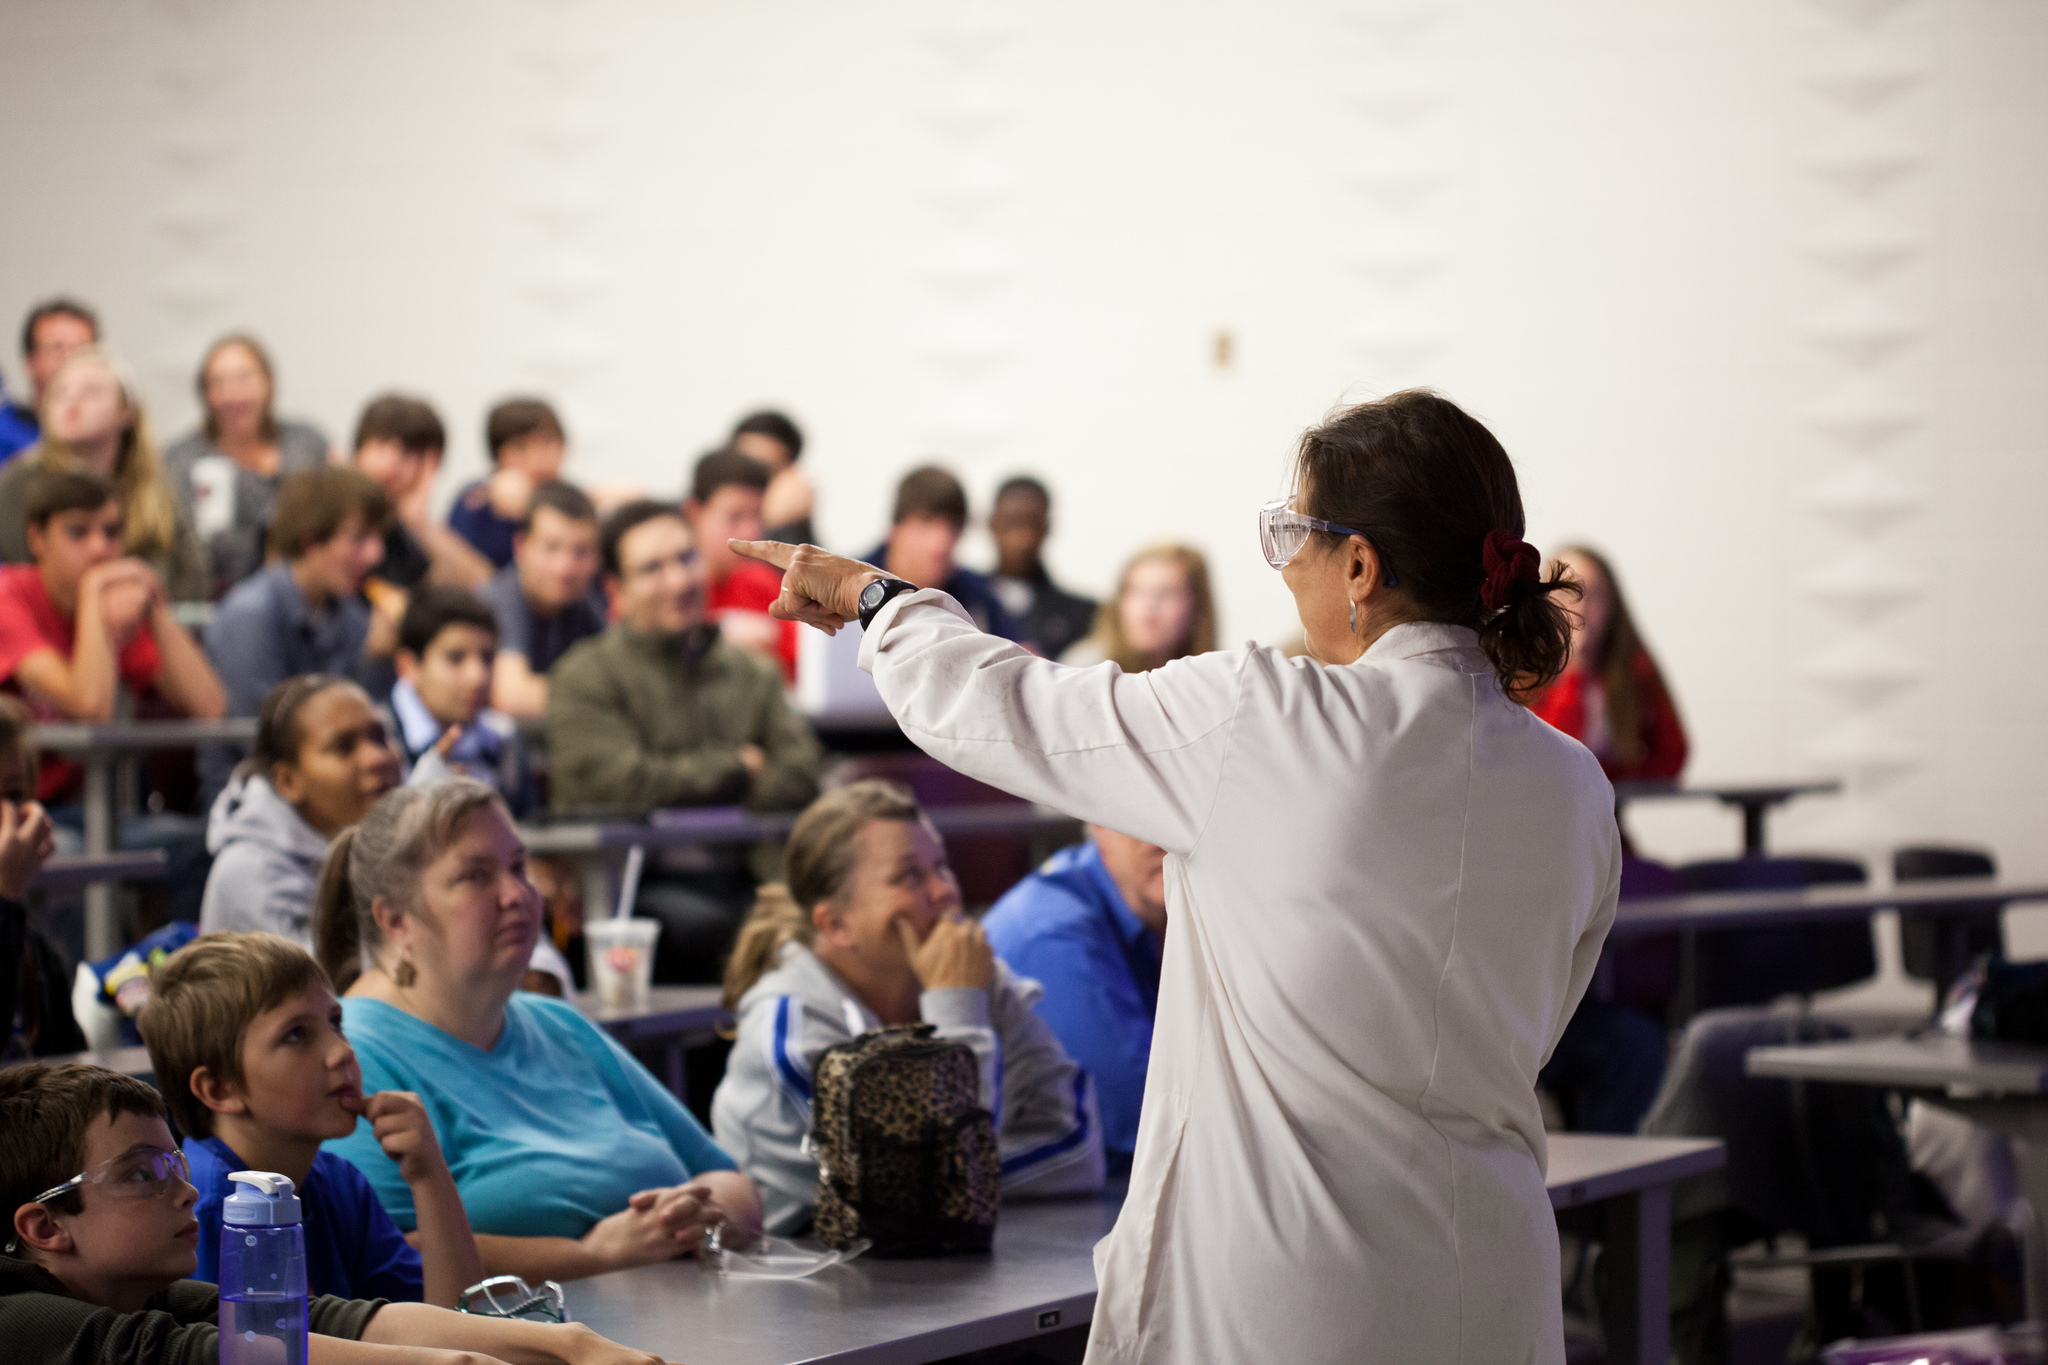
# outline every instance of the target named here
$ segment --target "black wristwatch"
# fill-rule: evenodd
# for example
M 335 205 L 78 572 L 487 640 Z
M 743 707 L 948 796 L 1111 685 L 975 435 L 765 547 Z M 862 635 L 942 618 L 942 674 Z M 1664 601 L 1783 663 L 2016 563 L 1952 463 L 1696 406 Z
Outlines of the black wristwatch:
M 870 583 L 860 594 L 858 600 L 858 619 L 863 630 L 869 628 L 876 614 L 892 599 L 904 593 L 916 590 L 915 585 L 902 579 L 884 578 Z

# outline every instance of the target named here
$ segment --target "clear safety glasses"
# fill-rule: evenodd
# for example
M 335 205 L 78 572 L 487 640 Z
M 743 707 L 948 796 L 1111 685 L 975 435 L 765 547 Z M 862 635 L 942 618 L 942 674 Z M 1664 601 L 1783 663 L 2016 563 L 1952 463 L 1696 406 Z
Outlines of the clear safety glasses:
M 1259 515 L 1259 530 L 1262 551 L 1272 568 L 1281 569 L 1298 553 L 1312 532 L 1318 530 L 1341 535 L 1357 535 L 1370 541 L 1365 532 L 1308 515 L 1292 508 L 1292 496 L 1262 505 Z M 1381 586 L 1394 587 L 1398 582 L 1391 566 L 1381 554 Z
M 568 1322 L 564 1291 L 558 1282 L 547 1279 L 537 1291 L 518 1276 L 502 1275 L 486 1279 L 462 1291 L 458 1300 L 458 1311 L 469 1314 L 555 1323 Z
M 189 1181 L 190 1167 L 184 1152 L 150 1147 L 140 1147 L 102 1163 L 38 1195 L 33 1202 L 46 1203 L 87 1185 L 99 1185 L 107 1195 L 119 1198 L 142 1199 L 160 1196 L 174 1180 Z

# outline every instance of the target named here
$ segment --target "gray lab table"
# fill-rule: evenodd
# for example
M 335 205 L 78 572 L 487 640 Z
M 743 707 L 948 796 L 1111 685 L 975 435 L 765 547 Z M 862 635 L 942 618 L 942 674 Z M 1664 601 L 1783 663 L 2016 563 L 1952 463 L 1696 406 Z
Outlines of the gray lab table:
M 107 882 L 154 879 L 163 876 L 167 855 L 160 849 L 110 852 L 98 855 L 89 854 L 53 856 L 44 863 L 32 884 L 39 889 L 67 889 Z
M 1932 1032 L 1917 1036 L 1856 1039 L 1803 1045 L 1754 1048 L 1747 1054 L 1746 1069 L 1751 1075 L 1810 1081 L 1868 1085 L 1906 1092 L 2012 1138 L 2022 1190 L 2033 1210 L 2048 1210 L 2048 1048 L 1975 1041 Z M 2037 1322 L 2048 1316 L 2048 1237 L 2038 1214 L 2025 1237 L 2027 1316 Z
M 1694 893 L 1674 896 L 1632 898 L 1620 901 L 1609 938 L 1680 929 L 1715 930 L 1845 918 L 1863 918 L 1878 910 L 1897 909 L 1909 913 L 1920 907 L 1948 912 L 1996 909 L 2008 903 L 2048 899 L 2048 883 L 1978 878 L 1950 878 L 1900 883 L 1887 887 L 1836 884 L 1793 889 Z
M 580 992 L 573 1003 L 629 1050 L 639 1053 L 660 1049 L 663 1060 L 662 1080 L 679 1099 L 687 1099 L 687 1049 L 707 1041 L 732 1020 L 723 1005 L 721 987 L 705 986 L 653 986 L 647 1006 L 609 1010 L 600 1006 L 594 992 Z
M 1768 810 L 1802 795 L 1838 793 L 1842 785 L 1839 780 L 1822 780 L 1682 786 L 1670 780 L 1621 781 L 1615 784 L 1617 807 L 1634 800 L 1667 799 L 1713 799 L 1740 810 L 1743 818 L 1743 857 L 1760 858 L 1766 854 L 1765 823 Z
M 619 1342 L 698 1365 L 781 1365 L 785 1362 L 826 1361 L 865 1365 L 913 1365 L 1031 1338 L 1091 1321 L 1095 1301 L 1092 1247 L 1114 1224 L 1120 1192 L 1094 1199 L 1015 1204 L 1004 1207 L 991 1255 L 913 1261 L 860 1260 L 801 1281 L 727 1280 L 688 1260 L 605 1275 L 568 1286 L 569 1305 L 577 1318 Z M 1674 1181 L 1721 1165 L 1723 1147 L 1717 1141 L 1552 1135 L 1549 1186 L 1554 1208 L 1608 1202 L 1617 1256 L 1616 1308 L 1633 1320 L 1634 1340 L 1615 1342 L 1613 1360 L 1664 1360 L 1668 1340 L 1669 1189 Z
M 116 768 L 124 759 L 156 750 L 187 749 L 214 742 L 248 743 L 254 736 L 258 720 L 246 717 L 214 720 L 118 720 L 102 723 L 58 722 L 38 725 L 34 735 L 39 749 L 71 756 L 84 767 L 83 820 L 84 853 L 92 857 L 114 852 L 118 830 Z M 111 881 L 88 882 L 85 893 L 85 946 L 88 959 L 106 956 L 120 948 Z

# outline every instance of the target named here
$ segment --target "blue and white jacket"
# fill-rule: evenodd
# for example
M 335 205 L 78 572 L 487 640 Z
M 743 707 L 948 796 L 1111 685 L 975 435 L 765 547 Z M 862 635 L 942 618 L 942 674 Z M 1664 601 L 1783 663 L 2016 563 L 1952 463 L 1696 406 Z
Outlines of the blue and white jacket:
M 786 1236 L 809 1224 L 816 1198 L 817 1168 L 802 1146 L 811 1125 L 811 1085 L 814 1063 L 829 1048 L 883 1024 L 810 949 L 794 942 L 739 1002 L 737 1038 L 711 1109 L 716 1139 L 760 1189 L 768 1231 Z M 970 1045 L 980 1062 L 982 1102 L 995 1118 L 1005 1195 L 1057 1195 L 1097 1191 L 1106 1179 L 1101 1127 L 1092 1083 L 1032 1008 L 1042 993 L 1037 982 L 1014 976 L 998 961 L 994 989 L 958 988 L 923 992 L 919 1014 L 940 1036 Z

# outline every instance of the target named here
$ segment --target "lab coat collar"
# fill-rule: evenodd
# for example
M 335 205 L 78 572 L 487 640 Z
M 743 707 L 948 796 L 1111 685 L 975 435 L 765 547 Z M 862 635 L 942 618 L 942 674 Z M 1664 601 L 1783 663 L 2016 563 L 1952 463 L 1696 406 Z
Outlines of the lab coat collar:
M 1456 652 L 1476 656 L 1480 654 L 1476 630 L 1442 622 L 1406 622 L 1391 628 L 1378 638 L 1361 657 L 1361 661 L 1384 663 L 1415 658 L 1433 653 Z

